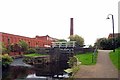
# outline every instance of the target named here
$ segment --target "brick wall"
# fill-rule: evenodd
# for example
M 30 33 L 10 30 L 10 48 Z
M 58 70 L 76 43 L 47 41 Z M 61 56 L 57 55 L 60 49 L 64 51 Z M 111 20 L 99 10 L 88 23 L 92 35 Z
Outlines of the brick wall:
M 10 34 L 6 33 L 0 33 L 1 34 L 2 34 L 2 42 L 4 43 L 6 47 L 10 44 L 18 43 L 20 40 L 24 40 L 30 47 L 36 47 L 36 46 L 40 47 L 44 47 L 44 45 L 51 45 L 52 40 L 51 42 L 51 40 L 47 40 L 46 37 L 46 36 L 39 38 L 31 38 L 17 35 Z

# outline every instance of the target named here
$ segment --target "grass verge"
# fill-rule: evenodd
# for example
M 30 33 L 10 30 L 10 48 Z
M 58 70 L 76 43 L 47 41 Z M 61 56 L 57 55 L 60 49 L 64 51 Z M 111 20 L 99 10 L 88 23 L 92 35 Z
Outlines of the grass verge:
M 45 56 L 47 54 L 43 54 L 33 53 L 31 54 L 26 54 L 23 56 L 28 57 L 34 57 L 41 56 Z
M 76 56 L 83 66 L 84 65 L 92 65 L 96 64 L 97 60 L 97 51 L 93 56 L 93 52 L 89 52 L 87 53 L 83 53 L 85 54 L 78 53 Z
M 114 51 L 116 52 L 111 51 L 113 52 L 110 52 L 109 56 L 112 62 L 119 71 L 120 69 L 120 48 L 119 48 Z

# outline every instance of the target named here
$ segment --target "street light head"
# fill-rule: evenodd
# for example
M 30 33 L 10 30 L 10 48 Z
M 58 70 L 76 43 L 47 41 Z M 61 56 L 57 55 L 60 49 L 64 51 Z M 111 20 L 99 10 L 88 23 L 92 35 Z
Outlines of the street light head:
M 106 19 L 110 19 L 108 16 Z

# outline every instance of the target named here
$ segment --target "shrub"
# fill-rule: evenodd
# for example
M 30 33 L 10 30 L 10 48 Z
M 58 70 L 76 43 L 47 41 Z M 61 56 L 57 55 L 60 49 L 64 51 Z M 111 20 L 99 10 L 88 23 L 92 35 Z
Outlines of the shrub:
M 69 78 L 73 78 L 73 77 L 80 68 L 80 66 L 81 62 L 79 62 L 77 57 L 75 56 L 71 57 L 70 58 L 68 62 L 70 67 L 72 67 L 65 70 L 64 71 L 68 73 L 72 73 L 72 76 Z
M 2 54 L 2 66 L 6 67 L 7 66 L 10 64 L 12 63 L 10 62 L 13 62 L 12 56 L 11 58 L 8 54 L 4 54 L 3 56 Z
M 77 59 L 74 55 L 74 57 L 70 57 L 69 61 L 68 62 L 70 67 L 72 67 L 76 65 L 77 65 Z
M 27 64 L 31 63 L 33 59 L 31 58 L 33 57 L 24 57 L 23 62 L 27 63 Z
M 113 42 L 113 38 L 109 39 L 105 38 L 101 38 L 97 40 L 95 44 L 96 47 L 96 44 L 98 48 L 101 49 L 106 50 L 110 50 L 114 49 Z M 116 37 L 118 38 L 115 38 L 115 48 L 119 48 L 120 46 L 120 37 Z
M 2 52 L 2 54 L 8 53 L 9 52 L 4 44 L 5 43 L 0 42 L 0 52 Z
M 36 53 L 36 49 L 32 48 L 29 48 L 26 53 L 30 54 L 31 53 Z
M 24 52 L 26 52 L 28 49 L 28 45 L 24 40 L 20 40 L 18 43 L 18 47 L 19 45 L 21 47 L 21 51 Z

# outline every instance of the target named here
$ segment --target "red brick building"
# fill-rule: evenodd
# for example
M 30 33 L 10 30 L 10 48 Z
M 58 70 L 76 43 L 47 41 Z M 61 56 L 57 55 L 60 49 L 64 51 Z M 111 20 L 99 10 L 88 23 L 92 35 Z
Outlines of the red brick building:
M 4 43 L 7 48 L 8 44 L 12 44 L 17 43 L 21 40 L 24 40 L 29 46 L 30 47 L 47 47 L 52 45 L 51 41 L 52 42 L 58 40 L 47 35 L 45 36 L 36 36 L 35 38 L 31 38 L 23 36 L 11 34 L 0 32 L 0 41 Z
M 114 36 L 115 38 L 120 37 L 120 33 L 115 33 Z M 113 34 L 111 32 L 108 37 L 108 39 L 109 39 L 113 38 Z

